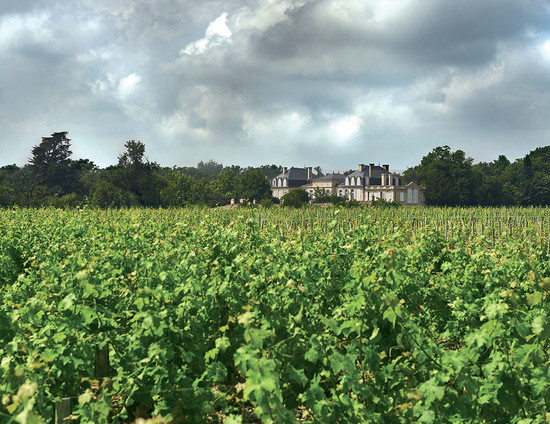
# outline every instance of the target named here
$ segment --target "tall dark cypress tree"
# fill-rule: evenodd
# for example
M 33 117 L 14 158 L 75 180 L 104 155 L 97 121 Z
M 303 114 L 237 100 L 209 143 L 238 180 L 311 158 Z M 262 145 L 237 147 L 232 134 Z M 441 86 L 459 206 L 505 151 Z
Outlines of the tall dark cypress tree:
M 32 156 L 29 162 L 36 176 L 38 184 L 45 186 L 54 195 L 64 195 L 76 191 L 78 182 L 76 169 L 72 166 L 74 162 L 69 158 L 72 154 L 70 140 L 67 136 L 68 131 L 54 133 L 49 137 L 42 137 L 42 142 L 38 145 L 33 147 L 32 152 Z

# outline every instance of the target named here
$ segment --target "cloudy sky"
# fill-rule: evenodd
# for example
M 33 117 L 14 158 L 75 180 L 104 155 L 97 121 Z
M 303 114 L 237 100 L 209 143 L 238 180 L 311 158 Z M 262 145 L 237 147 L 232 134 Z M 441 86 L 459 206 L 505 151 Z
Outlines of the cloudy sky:
M 550 3 L 546 0 L 82 0 L 0 0 L 0 165 L 11 163 L 24 164 L 33 145 L 52 132 L 68 130 L 75 157 L 89 158 L 101 166 L 115 163 L 127 139 L 144 141 L 148 158 L 166 166 L 186 166 L 213 159 L 224 164 L 255 165 L 272 163 L 289 166 L 320 165 L 326 170 L 355 168 L 358 163 L 389 163 L 394 170 L 414 166 L 435 146 L 449 145 L 453 150 L 461 149 L 477 161 L 491 161 L 503 153 L 512 161 L 537 147 L 550 144 Z

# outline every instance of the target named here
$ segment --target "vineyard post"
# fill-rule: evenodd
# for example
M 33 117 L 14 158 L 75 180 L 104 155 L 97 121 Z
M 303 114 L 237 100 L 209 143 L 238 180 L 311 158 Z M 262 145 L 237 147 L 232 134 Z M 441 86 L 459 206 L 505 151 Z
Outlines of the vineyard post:
M 63 424 L 67 418 L 71 415 L 71 411 L 70 398 L 65 396 L 60 402 L 56 402 L 55 409 L 55 424 Z
M 109 349 L 109 342 L 106 342 L 104 348 L 99 348 L 99 346 L 96 346 L 95 371 L 95 377 L 100 381 L 102 385 L 105 384 L 105 387 L 109 389 L 111 388 L 110 377 L 110 372 Z

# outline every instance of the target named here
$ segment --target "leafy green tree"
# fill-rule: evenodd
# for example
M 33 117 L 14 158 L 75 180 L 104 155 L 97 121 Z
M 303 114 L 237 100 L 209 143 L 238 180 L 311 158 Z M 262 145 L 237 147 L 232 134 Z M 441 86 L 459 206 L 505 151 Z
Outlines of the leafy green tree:
M 11 190 L 11 204 L 15 204 L 23 206 L 37 206 L 41 204 L 47 196 L 52 194 L 46 186 L 40 184 L 39 180 L 35 171 L 31 165 L 28 164 L 7 174 L 6 180 L 6 184 Z
M 346 199 L 343 197 L 336 194 L 332 194 L 329 198 L 330 204 L 331 202 L 334 206 L 335 205 L 341 204 L 346 202 Z
M 462 205 L 470 205 L 475 203 L 474 194 L 474 181 L 472 169 L 473 158 L 467 158 L 462 150 L 452 152 L 449 146 L 435 147 L 430 153 L 423 157 L 420 164 L 414 168 L 414 173 L 419 183 L 426 187 L 426 200 L 428 204 L 453 206 Z M 408 176 L 413 173 L 409 171 Z
M 298 188 L 299 189 L 292 190 L 285 194 L 282 198 L 282 202 L 283 206 L 289 207 L 293 207 L 298 208 L 308 204 L 309 200 L 309 194 L 304 189 Z
M 534 150 L 530 152 L 523 158 L 517 160 L 506 168 L 505 175 L 506 178 L 503 190 L 508 197 L 513 200 L 513 204 L 524 205 L 546 205 L 550 204 L 550 199 L 547 186 L 550 173 L 550 146 L 545 146 Z
M 214 189 L 220 196 L 228 199 L 237 197 L 238 185 L 239 181 L 238 168 L 232 167 L 225 167 L 218 175 L 214 183 Z
M 15 193 L 14 188 L 10 183 L 10 178 L 19 168 L 14 164 L 12 165 L 7 165 L 0 167 L 0 206 L 9 206 L 15 204 L 14 197 Z
M 168 206 L 181 206 L 196 205 L 215 206 L 223 203 L 220 198 L 215 192 L 213 183 L 205 178 L 197 179 L 181 171 L 176 171 L 171 173 L 167 176 L 166 185 L 161 192 L 161 196 L 162 204 Z
M 146 206 L 157 206 L 161 204 L 160 193 L 164 184 L 164 180 L 157 174 L 160 168 L 158 164 L 151 162 L 145 158 L 145 145 L 140 141 L 130 140 L 125 143 L 126 151 L 119 156 L 117 165 L 113 167 L 108 168 L 102 176 L 108 180 L 112 185 L 131 193 L 138 199 L 138 204 Z
M 254 199 L 259 200 L 272 197 L 270 184 L 268 179 L 264 176 L 260 170 L 252 169 L 244 172 L 240 177 L 238 196 L 250 200 Z
M 255 168 L 250 168 L 252 169 L 256 169 L 260 171 L 268 180 L 270 180 L 281 173 L 282 171 L 282 167 L 277 165 L 271 164 L 273 165 L 263 165 L 259 167 Z
M 473 165 L 472 170 L 475 183 L 474 191 L 475 195 L 475 205 L 494 206 L 510 205 L 514 204 L 514 200 L 505 189 L 508 178 L 506 173 L 510 163 L 505 156 L 501 155 L 495 161 L 488 163 L 483 162 Z
M 319 187 L 315 187 L 314 189 L 313 198 L 313 202 L 316 203 L 329 203 L 331 200 L 331 195 L 324 190 L 324 189 Z
M 139 205 L 139 199 L 135 194 L 129 191 L 115 185 L 106 179 L 102 178 L 97 180 L 95 184 L 92 186 L 90 194 L 90 203 L 97 206 L 106 207 L 112 207 L 135 206 Z

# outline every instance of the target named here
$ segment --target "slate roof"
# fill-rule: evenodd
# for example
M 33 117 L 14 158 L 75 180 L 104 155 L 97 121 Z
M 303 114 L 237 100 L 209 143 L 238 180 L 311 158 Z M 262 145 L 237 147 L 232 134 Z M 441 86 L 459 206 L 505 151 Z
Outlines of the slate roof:
M 338 173 L 331 173 L 333 174 L 328 174 L 322 177 L 317 178 L 316 181 L 341 181 L 345 180 L 345 175 Z
M 391 173 L 383 168 L 383 167 L 375 165 L 374 167 L 373 165 L 373 174 L 370 178 L 378 178 L 380 179 L 382 174 L 386 174 Z M 350 174 L 348 175 L 351 177 L 358 177 L 356 176 L 364 177 L 368 177 L 369 175 L 369 166 L 365 165 L 362 171 L 357 170 Z
M 287 170 L 287 172 L 279 174 L 274 178 L 285 178 L 289 181 L 294 180 L 298 180 L 307 181 L 307 169 L 305 168 L 296 168 L 292 167 Z
M 297 168 L 291 167 L 284 173 L 278 175 L 273 179 L 287 179 L 287 187 L 298 187 L 308 183 L 307 172 L 307 168 Z M 316 179 L 317 177 L 314 173 L 311 179 Z

